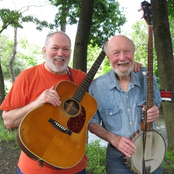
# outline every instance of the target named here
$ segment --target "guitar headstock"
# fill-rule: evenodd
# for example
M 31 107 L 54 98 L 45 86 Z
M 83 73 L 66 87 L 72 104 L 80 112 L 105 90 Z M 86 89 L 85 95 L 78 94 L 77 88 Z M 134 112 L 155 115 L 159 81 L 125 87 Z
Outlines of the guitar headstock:
M 146 1 L 143 1 L 141 4 L 141 8 L 143 11 L 143 17 L 148 25 L 152 25 L 152 15 L 151 8 L 151 4 Z

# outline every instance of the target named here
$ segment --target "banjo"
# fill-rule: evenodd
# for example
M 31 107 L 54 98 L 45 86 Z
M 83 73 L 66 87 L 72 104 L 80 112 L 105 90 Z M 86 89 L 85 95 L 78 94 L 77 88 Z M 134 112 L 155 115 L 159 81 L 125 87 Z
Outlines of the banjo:
M 144 111 L 144 118 L 141 126 L 141 130 L 139 130 L 135 133 L 129 138 L 133 141 L 136 146 L 136 153 L 130 157 L 126 157 L 126 163 L 128 168 L 135 173 L 142 174 L 149 174 L 155 171 L 161 164 L 164 158 L 166 149 L 165 142 L 162 136 L 155 130 L 153 130 L 153 122 L 147 123 L 147 110 L 151 108 L 153 105 L 153 28 L 151 20 L 152 18 L 151 9 L 151 5 L 146 1 L 141 2 L 141 7 L 144 12 L 144 16 L 143 16 L 145 20 L 148 25 L 148 59 L 147 74 L 146 72 L 147 78 L 147 90 L 146 111 Z

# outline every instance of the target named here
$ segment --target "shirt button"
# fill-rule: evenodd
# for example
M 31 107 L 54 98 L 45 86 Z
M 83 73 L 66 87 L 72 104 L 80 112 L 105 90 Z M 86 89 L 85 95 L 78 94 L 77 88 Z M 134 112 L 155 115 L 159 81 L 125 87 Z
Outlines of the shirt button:
M 133 122 L 130 122 L 130 126 L 132 123 Z
M 127 110 L 130 111 L 130 109 Z
M 112 115 L 112 112 L 110 112 L 110 115 Z

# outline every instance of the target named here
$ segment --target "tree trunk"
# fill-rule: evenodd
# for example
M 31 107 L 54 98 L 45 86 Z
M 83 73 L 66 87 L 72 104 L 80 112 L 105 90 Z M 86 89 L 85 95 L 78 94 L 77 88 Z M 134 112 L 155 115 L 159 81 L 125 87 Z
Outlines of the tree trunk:
M 152 0 L 152 7 L 153 21 L 154 35 L 155 45 L 157 56 L 158 66 L 159 76 L 160 80 L 161 90 L 170 90 L 174 91 L 174 77 L 173 79 L 174 71 L 174 65 L 172 48 L 172 44 L 169 26 L 168 16 L 167 5 L 167 1 L 165 0 Z M 162 102 L 162 105 L 165 123 L 166 127 L 168 143 L 168 150 L 174 150 L 174 140 L 173 136 L 174 132 L 174 125 L 173 127 L 174 119 L 174 102 Z
M 11 58 L 9 62 L 9 72 L 11 77 L 12 83 L 13 84 L 15 80 L 15 77 L 13 69 L 13 65 L 15 58 L 16 53 L 17 51 L 16 52 L 17 48 L 17 28 L 15 28 L 14 31 L 14 41 L 12 54 Z
M 4 79 L 1 65 L 1 51 L 0 54 L 0 106 L 3 101 L 5 97 L 5 92 L 4 83 Z M 0 118 L 2 115 L 2 110 L 0 110 Z M 0 45 L 0 52 L 1 50 L 1 43 Z M 0 31 L 0 32 L 1 33 L 3 30 Z
M 78 25 L 76 37 L 75 44 L 73 59 L 73 68 L 78 69 L 80 69 L 85 72 L 87 71 L 87 48 L 89 40 L 90 29 L 92 20 L 93 8 L 94 4 L 94 0 L 81 0 L 81 10 L 80 14 L 79 23 Z
M 67 14 L 69 10 L 68 6 L 67 8 L 66 6 L 62 12 L 62 15 L 63 19 L 62 17 L 60 22 L 61 26 L 61 31 L 66 32 L 66 25 L 67 21 L 66 23 Z
M 66 23 L 65 25 L 61 25 L 61 31 L 66 32 Z
M 5 92 L 4 85 L 4 81 L 3 74 L 1 66 L 1 60 L 0 63 L 0 106 L 3 101 L 5 97 Z M 0 118 L 2 115 L 2 110 L 0 110 Z

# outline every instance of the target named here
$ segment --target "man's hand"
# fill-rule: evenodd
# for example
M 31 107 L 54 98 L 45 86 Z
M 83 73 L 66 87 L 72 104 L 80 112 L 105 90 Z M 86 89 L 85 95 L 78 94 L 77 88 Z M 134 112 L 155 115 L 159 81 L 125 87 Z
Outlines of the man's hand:
M 135 153 L 136 152 L 135 148 L 136 150 L 136 147 L 134 143 L 129 139 L 123 136 L 118 136 L 117 140 L 114 142 L 112 142 L 113 147 L 114 146 L 128 157 L 129 157 Z
M 154 104 L 152 108 L 151 106 L 151 108 L 147 110 L 147 122 L 149 123 L 150 122 L 154 122 L 158 120 L 159 116 L 159 108 L 155 105 Z
M 139 72 L 142 67 L 142 64 L 134 61 L 133 71 L 135 72 Z
M 35 105 L 40 105 L 42 104 L 49 103 L 53 105 L 54 106 L 60 106 L 61 103 L 60 98 L 57 92 L 58 91 L 56 91 L 54 86 L 53 86 L 49 89 L 47 89 L 43 92 L 42 93 L 37 99 L 35 102 L 38 103 Z

